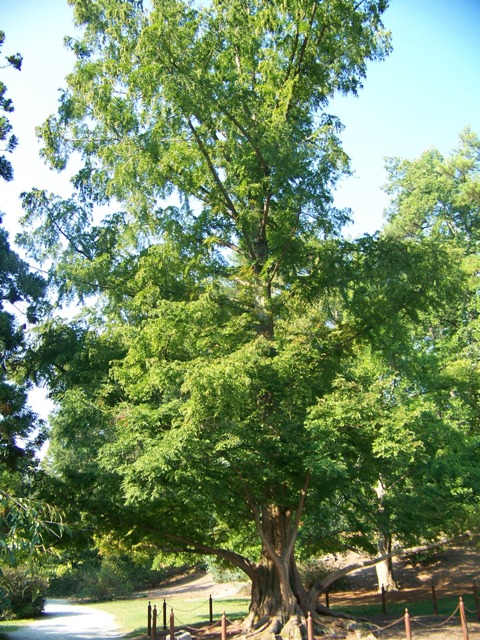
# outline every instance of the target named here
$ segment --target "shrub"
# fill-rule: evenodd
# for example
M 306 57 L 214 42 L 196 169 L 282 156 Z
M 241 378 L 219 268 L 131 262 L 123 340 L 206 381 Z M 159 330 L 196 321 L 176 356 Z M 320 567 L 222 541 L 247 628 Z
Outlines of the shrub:
M 38 617 L 44 610 L 47 590 L 48 586 L 47 581 L 43 578 L 33 574 L 24 568 L 19 568 L 7 567 L 2 569 L 1 588 L 3 598 L 0 607 L 0 619 L 7 620 L 31 618 Z
M 236 581 L 245 581 L 246 577 L 245 573 L 239 569 L 231 565 L 222 563 L 221 561 L 208 556 L 203 563 L 205 570 L 212 574 L 213 578 L 216 583 L 224 583 Z
M 131 562 L 116 558 L 104 559 L 102 563 L 95 562 L 84 564 L 74 568 L 57 567 L 56 573 L 50 580 L 49 596 L 54 597 L 68 597 L 84 601 L 106 601 L 131 595 L 135 591 L 156 587 L 165 577 L 165 571 L 157 571 L 138 566 Z

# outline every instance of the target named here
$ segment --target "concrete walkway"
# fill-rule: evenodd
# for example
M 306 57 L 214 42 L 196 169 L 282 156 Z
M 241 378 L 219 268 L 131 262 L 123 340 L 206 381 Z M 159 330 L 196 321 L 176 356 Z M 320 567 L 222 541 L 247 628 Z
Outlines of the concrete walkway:
M 119 630 L 112 615 L 84 605 L 75 605 L 63 600 L 48 600 L 45 609 L 45 614 L 40 619 L 32 621 L 29 625 L 7 635 L 12 640 L 110 640 L 114 638 L 119 638 L 123 635 Z

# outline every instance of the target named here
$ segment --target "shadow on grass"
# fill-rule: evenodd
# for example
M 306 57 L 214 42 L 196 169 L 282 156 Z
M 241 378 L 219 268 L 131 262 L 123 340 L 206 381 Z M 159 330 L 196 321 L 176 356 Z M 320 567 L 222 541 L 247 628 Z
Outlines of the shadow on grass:
M 411 616 L 431 616 L 435 615 L 432 601 L 428 600 L 410 601 L 406 600 L 397 602 L 387 602 L 386 609 L 386 613 L 383 613 L 382 605 L 378 604 L 343 606 L 335 606 L 331 609 L 336 612 L 344 612 L 356 617 L 369 618 L 377 618 L 383 616 L 396 618 L 404 615 L 406 608 Z M 452 615 L 459 605 L 459 597 L 438 598 L 438 617 L 446 617 Z M 475 604 L 473 595 L 468 594 L 461 596 L 466 609 L 466 616 L 473 620 L 477 619 L 475 611 Z

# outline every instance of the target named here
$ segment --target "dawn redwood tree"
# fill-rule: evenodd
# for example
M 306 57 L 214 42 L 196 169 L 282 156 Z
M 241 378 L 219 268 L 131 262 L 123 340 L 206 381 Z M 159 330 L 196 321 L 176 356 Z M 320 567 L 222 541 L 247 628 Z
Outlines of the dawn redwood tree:
M 76 298 L 84 304 L 82 318 L 49 321 L 38 334 L 37 360 L 31 364 L 49 383 L 58 406 L 53 422 L 52 465 L 58 477 L 94 478 L 94 521 L 165 551 L 213 555 L 242 569 L 252 579 L 252 599 L 245 627 L 277 629 L 292 616 L 309 610 L 330 613 L 318 604 L 318 589 L 308 593 L 300 580 L 295 553 L 300 532 L 318 522 L 323 510 L 347 524 L 349 505 L 337 503 L 337 486 L 351 474 L 334 449 L 323 455 L 316 406 L 335 389 L 335 380 L 362 345 L 372 344 L 379 353 L 405 332 L 418 312 L 439 304 L 456 290 L 457 274 L 446 251 L 429 237 L 418 241 L 371 238 L 346 243 L 339 235 L 349 216 L 332 205 L 332 188 L 349 165 L 338 139 L 341 123 L 327 111 L 332 95 L 359 91 L 368 61 L 382 59 L 390 47 L 380 19 L 387 3 L 380 0 L 306 0 L 190 3 L 176 0 L 154 1 L 149 9 L 127 0 L 72 0 L 81 35 L 68 41 L 78 58 L 57 111 L 41 128 L 45 159 L 61 171 L 72 155 L 82 164 L 72 182 L 76 192 L 66 201 L 38 189 L 24 195 L 26 231 L 20 240 L 38 261 L 48 261 L 60 301 Z M 331 520 L 324 532 L 324 548 L 333 534 Z

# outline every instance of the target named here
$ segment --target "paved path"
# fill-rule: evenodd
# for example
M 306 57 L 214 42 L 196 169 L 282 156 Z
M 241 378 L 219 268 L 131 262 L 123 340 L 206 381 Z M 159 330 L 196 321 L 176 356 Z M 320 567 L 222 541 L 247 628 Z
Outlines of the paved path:
M 43 617 L 16 631 L 7 635 L 12 640 L 107 640 L 114 638 L 119 638 L 123 635 L 119 630 L 112 615 L 84 605 L 75 605 L 63 600 L 48 600 Z

